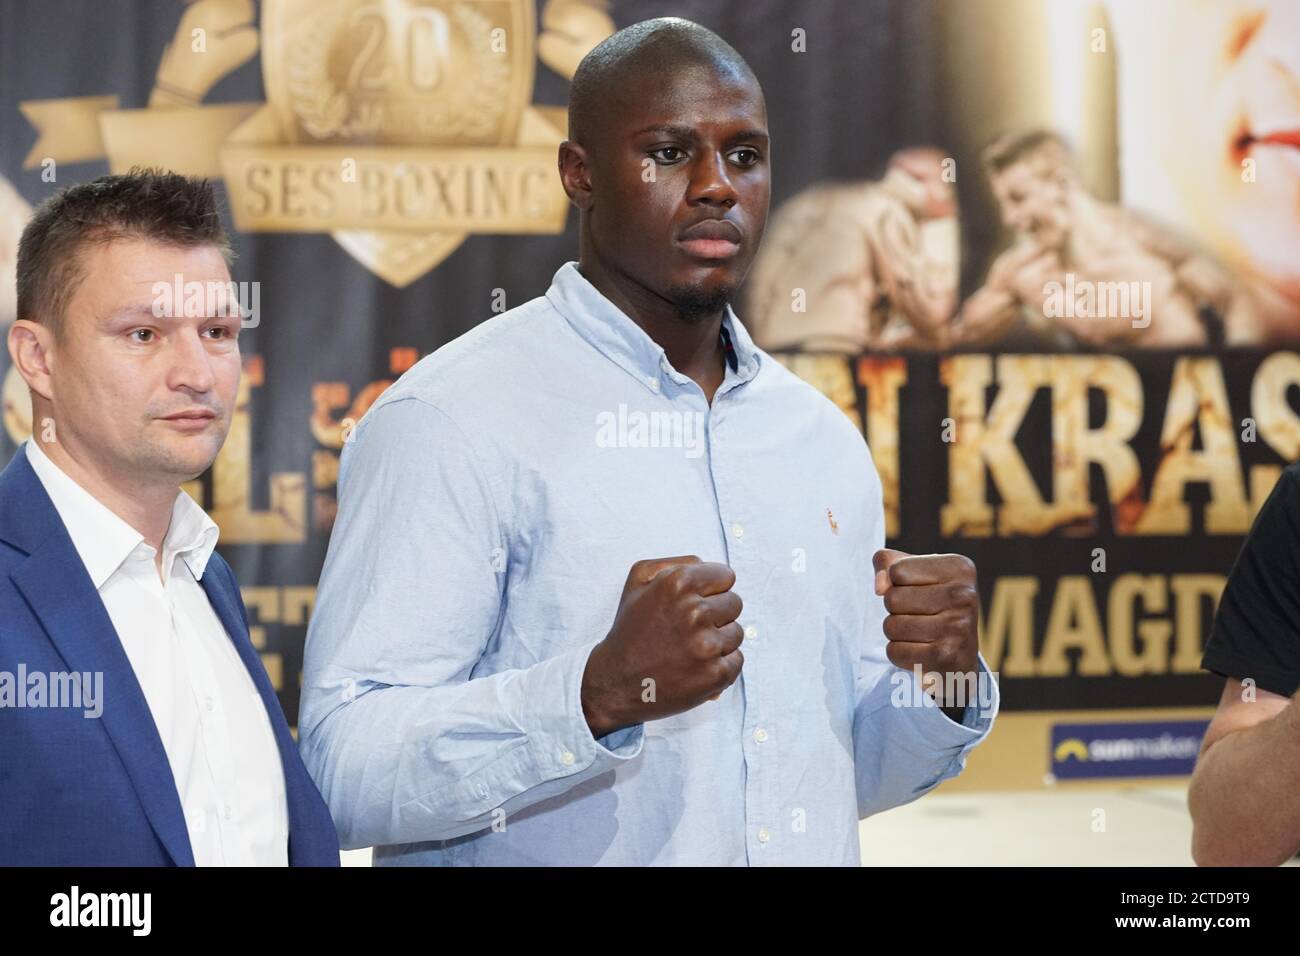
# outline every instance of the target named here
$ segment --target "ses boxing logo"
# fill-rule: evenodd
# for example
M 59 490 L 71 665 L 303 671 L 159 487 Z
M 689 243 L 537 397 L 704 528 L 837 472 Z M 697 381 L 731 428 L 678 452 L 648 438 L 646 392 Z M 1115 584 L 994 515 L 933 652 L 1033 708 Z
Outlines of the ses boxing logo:
M 1072 724 L 1056 724 L 1052 726 L 1050 741 L 1050 776 L 1056 780 L 1123 777 L 1177 776 L 1191 774 L 1209 720 Z
M 535 58 L 569 81 L 585 53 L 615 30 L 604 0 L 546 0 L 538 27 L 534 0 L 263 0 L 259 30 L 249 0 L 194 0 L 187 7 L 161 62 L 147 109 L 121 109 L 116 95 L 22 102 L 19 107 L 40 134 L 23 168 L 107 159 L 113 173 L 135 166 L 159 166 L 189 175 L 225 179 L 236 228 L 248 232 L 327 232 L 360 263 L 393 286 L 404 287 L 436 266 L 472 234 L 561 234 L 570 205 L 555 173 L 556 148 L 566 135 L 566 108 L 532 103 Z M 214 85 L 258 54 L 268 101 L 213 104 L 203 102 Z

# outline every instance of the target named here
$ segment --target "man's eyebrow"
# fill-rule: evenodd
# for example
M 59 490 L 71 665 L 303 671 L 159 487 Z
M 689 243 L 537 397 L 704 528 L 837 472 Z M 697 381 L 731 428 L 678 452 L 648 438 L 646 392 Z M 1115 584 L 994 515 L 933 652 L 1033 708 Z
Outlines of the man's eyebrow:
M 633 133 L 634 137 L 653 132 L 665 133 L 682 139 L 693 140 L 697 139 L 698 135 L 694 129 L 690 127 L 672 124 L 654 124 L 638 130 Z
M 154 310 L 151 304 L 141 303 L 133 305 L 125 306 L 111 311 L 104 316 L 105 321 L 116 321 L 120 319 L 129 318 L 139 316 L 154 316 Z
M 700 135 L 694 128 L 675 124 L 654 124 L 635 131 L 632 135 L 637 136 L 652 132 L 664 133 L 689 141 L 697 141 Z M 761 140 L 765 142 L 769 140 L 769 135 L 766 130 L 759 128 L 746 128 L 730 135 L 726 141 L 731 142 L 742 140 Z
M 106 313 L 100 320 L 106 324 L 114 324 L 125 320 L 144 319 L 151 319 L 159 321 L 189 318 L 221 319 L 234 317 L 235 313 L 234 308 L 237 304 L 236 298 L 232 297 L 226 300 L 227 310 L 216 309 L 210 315 L 205 308 L 202 315 L 191 315 L 185 312 L 186 302 L 173 304 L 173 309 L 180 309 L 182 314 L 169 314 L 165 308 L 156 309 L 152 304 L 141 303 L 125 306 Z

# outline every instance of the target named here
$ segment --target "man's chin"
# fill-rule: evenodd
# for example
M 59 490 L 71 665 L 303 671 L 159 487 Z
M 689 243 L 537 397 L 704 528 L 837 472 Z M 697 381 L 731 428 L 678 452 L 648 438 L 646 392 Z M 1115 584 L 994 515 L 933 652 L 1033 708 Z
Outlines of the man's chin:
M 172 476 L 179 482 L 191 480 L 203 474 L 213 465 L 222 445 L 224 436 L 206 435 L 172 436 L 169 441 L 150 447 L 138 463 L 142 470 Z
M 724 309 L 731 300 L 734 293 L 734 287 L 728 282 L 721 283 L 701 283 L 677 286 L 669 291 L 668 297 L 675 305 L 680 316 L 687 322 L 701 321 L 716 315 Z

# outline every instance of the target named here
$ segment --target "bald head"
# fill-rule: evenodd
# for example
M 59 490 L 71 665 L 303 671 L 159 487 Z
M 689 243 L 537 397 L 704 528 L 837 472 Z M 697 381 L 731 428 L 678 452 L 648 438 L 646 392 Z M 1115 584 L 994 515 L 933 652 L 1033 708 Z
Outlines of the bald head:
M 618 114 L 631 98 L 653 95 L 657 86 L 688 67 L 706 67 L 728 80 L 744 80 L 758 86 L 757 79 L 741 55 L 723 39 L 703 26 L 682 18 L 666 17 L 638 22 L 614 33 L 589 52 L 581 62 L 571 82 L 568 109 L 568 139 L 590 148 L 608 125 L 608 117 Z

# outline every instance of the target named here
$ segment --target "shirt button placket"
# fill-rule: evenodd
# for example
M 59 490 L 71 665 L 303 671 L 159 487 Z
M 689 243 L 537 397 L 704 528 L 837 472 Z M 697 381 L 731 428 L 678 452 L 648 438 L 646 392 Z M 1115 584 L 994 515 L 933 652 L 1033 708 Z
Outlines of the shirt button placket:
M 755 617 L 742 622 L 745 662 L 741 678 L 744 683 L 744 710 L 741 733 L 746 769 L 744 797 L 747 853 L 750 863 L 778 863 L 772 826 L 773 811 L 769 804 L 768 766 L 774 761 L 771 725 L 763 660 L 756 642 L 759 632 Z M 755 531 L 744 509 L 749 498 L 743 481 L 733 481 L 729 455 L 731 445 L 719 436 L 735 416 L 720 414 L 719 405 L 727 405 L 730 392 L 716 399 L 710 414 L 710 458 L 719 516 L 729 563 L 737 575 L 738 592 L 749 608 L 761 614 L 756 597 L 744 595 L 745 582 L 762 580 L 763 573 L 755 558 Z

